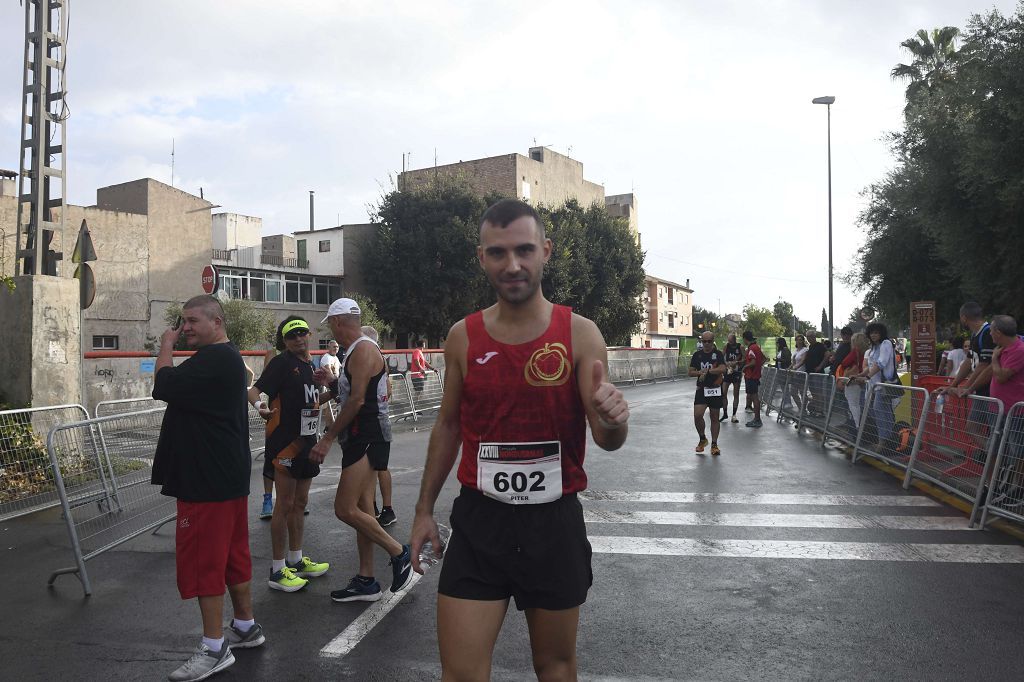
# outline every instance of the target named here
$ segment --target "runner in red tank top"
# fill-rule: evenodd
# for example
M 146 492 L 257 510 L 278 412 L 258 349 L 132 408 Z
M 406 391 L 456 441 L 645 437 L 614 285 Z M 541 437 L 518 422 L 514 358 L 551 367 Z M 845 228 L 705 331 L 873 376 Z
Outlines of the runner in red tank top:
M 438 603 L 438 634 L 444 678 L 488 679 L 493 648 L 512 597 L 527 616 L 535 671 L 539 678 L 575 678 L 578 613 L 591 583 L 590 548 L 576 491 L 585 490 L 584 452 L 587 423 L 599 448 L 613 451 L 625 443 L 629 410 L 621 392 L 605 380 L 606 350 L 602 335 L 593 322 L 546 300 L 539 285 L 552 248 L 536 210 L 521 201 L 502 200 L 487 210 L 481 222 L 478 259 L 498 297 L 498 303 L 453 325 L 445 345 L 445 381 L 443 401 L 431 437 L 410 543 L 414 557 L 427 540 L 439 545 L 433 506 L 462 446 L 458 477 L 463 489 L 453 505 L 451 519 L 453 534 L 440 573 Z

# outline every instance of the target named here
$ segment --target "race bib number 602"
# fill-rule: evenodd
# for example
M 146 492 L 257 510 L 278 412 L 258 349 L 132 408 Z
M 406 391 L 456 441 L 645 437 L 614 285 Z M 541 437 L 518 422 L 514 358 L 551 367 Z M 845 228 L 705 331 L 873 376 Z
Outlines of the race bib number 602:
M 477 481 L 478 489 L 489 497 L 508 504 L 537 504 L 555 501 L 562 496 L 562 480 L 560 443 L 556 441 L 524 443 L 480 443 L 478 452 Z

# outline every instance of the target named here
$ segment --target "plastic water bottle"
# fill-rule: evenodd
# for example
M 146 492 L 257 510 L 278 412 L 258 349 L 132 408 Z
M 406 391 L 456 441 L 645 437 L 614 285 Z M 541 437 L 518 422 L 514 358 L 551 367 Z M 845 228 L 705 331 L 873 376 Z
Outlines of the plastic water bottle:
M 435 556 L 432 542 L 428 541 L 424 543 L 419 552 L 418 559 L 421 570 L 426 571 L 431 567 L 439 563 L 442 559 L 452 532 L 450 528 L 443 524 L 437 524 L 441 545 L 439 553 L 441 557 Z
M 935 404 L 935 409 L 936 413 L 941 414 L 943 413 L 945 398 L 944 394 L 940 394 L 936 397 Z

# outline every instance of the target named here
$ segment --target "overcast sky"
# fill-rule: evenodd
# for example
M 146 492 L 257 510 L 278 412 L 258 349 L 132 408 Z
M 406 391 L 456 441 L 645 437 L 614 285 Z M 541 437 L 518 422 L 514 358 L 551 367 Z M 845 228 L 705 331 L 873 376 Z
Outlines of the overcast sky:
M 749 301 L 768 308 L 781 298 L 794 302 L 798 316 L 818 324 L 827 299 L 826 108 L 809 102 L 815 96 L 836 95 L 832 116 L 834 257 L 838 279 L 864 239 L 856 221 L 865 187 L 882 178 L 893 162 L 882 136 L 900 126 L 904 85 L 889 80 L 891 67 L 907 59 L 898 44 L 922 27 L 965 26 L 970 15 L 993 7 L 1012 15 L 1017 2 L 956 0 L 803 0 L 687 0 L 461 2 L 188 0 L 71 0 L 69 56 L 69 200 L 77 205 L 95 203 L 95 188 L 147 176 L 169 183 L 171 143 L 176 140 L 175 185 L 222 205 L 224 210 L 263 217 L 266 234 L 307 229 L 309 189 L 316 190 L 317 228 L 363 221 L 409 152 L 414 167 L 442 164 L 515 152 L 525 155 L 535 141 L 583 162 L 585 178 L 605 185 L 607 194 L 636 192 L 648 273 L 682 283 L 689 279 L 699 306 L 736 313 Z M 0 5 L 0 168 L 16 169 L 21 101 L 24 9 L 11 0 Z M 836 279 L 835 318 L 842 322 L 861 299 Z

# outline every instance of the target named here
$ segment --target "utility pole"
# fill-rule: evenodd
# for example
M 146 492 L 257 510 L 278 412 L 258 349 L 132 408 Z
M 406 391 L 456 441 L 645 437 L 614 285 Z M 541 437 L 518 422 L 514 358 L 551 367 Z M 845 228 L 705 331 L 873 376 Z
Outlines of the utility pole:
M 25 37 L 22 122 L 22 138 L 19 155 L 19 184 L 16 257 L 19 264 L 17 272 L 24 275 L 57 275 L 57 263 L 64 255 L 50 248 L 55 234 L 59 234 L 62 249 L 66 210 L 66 83 L 65 79 L 67 20 L 67 0 L 25 0 Z M 53 209 L 59 210 L 59 217 L 54 221 Z M 55 187 L 54 179 L 59 180 L 59 191 Z M 53 143 L 59 136 L 59 144 Z

